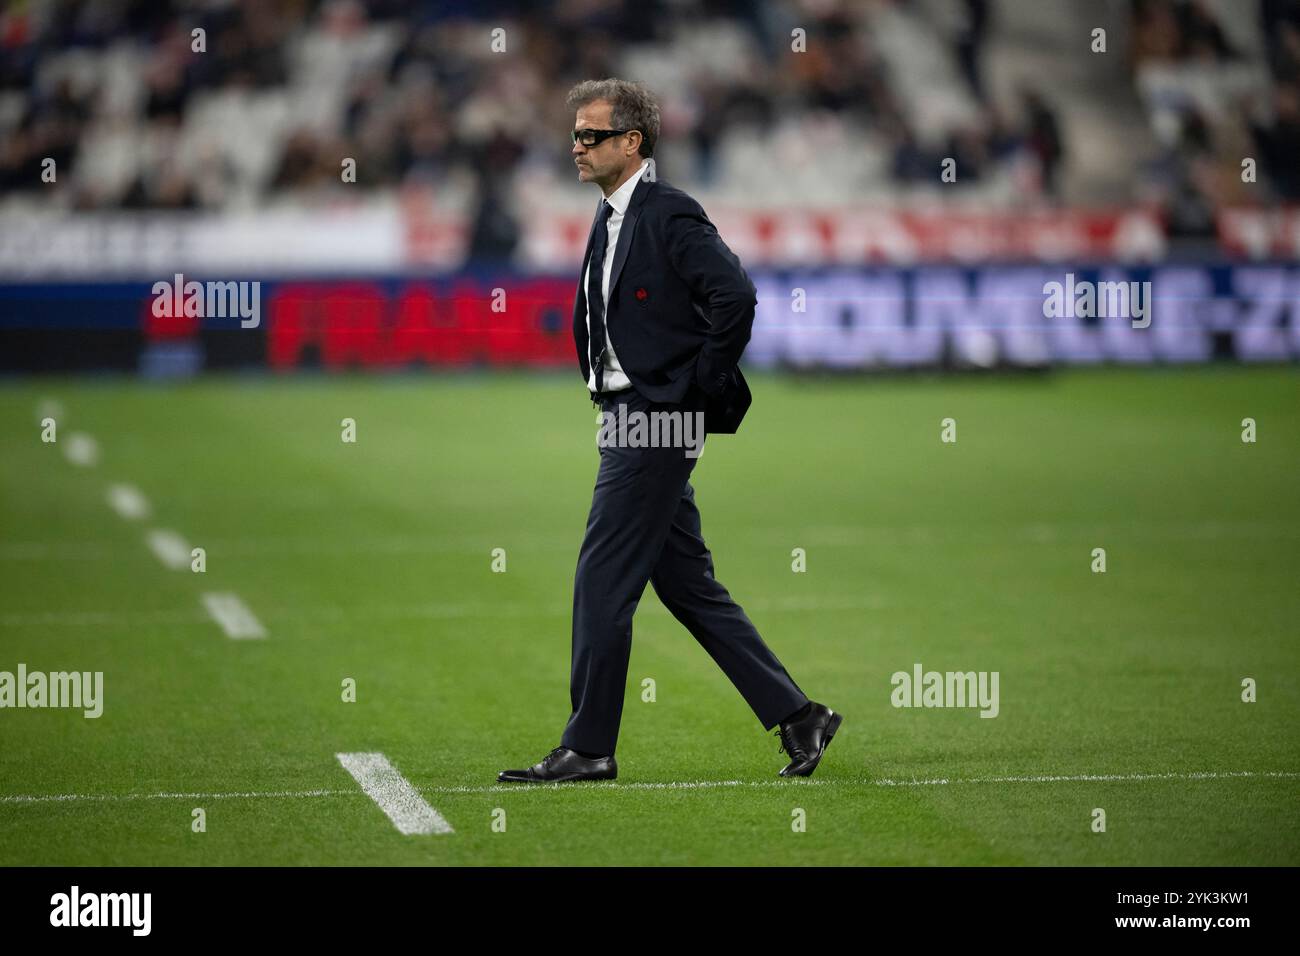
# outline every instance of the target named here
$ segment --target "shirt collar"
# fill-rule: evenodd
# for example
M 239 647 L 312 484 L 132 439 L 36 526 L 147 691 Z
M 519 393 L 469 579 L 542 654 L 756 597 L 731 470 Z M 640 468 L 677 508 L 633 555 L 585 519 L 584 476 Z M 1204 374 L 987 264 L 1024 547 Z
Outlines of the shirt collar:
M 642 164 L 638 171 L 623 184 L 611 195 L 606 200 L 620 216 L 625 215 L 633 193 L 644 172 L 648 165 L 648 160 L 643 160 Z

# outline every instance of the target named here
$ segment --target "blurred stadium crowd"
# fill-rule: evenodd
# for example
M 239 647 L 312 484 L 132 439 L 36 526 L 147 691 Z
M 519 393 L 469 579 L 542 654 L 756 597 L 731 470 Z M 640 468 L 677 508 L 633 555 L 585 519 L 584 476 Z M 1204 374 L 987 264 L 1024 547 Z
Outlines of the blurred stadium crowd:
M 953 196 L 978 208 L 1018 208 L 1065 203 L 1154 203 L 1167 212 L 1173 234 L 1209 234 L 1217 206 L 1300 197 L 1300 0 L 860 0 L 565 0 L 552 4 L 476 0 L 432 4 L 394 0 L 49 0 L 9 0 L 0 16 L 0 209 L 38 203 L 76 209 L 252 209 L 278 203 L 327 205 L 414 186 L 438 192 L 443 201 L 479 210 L 473 244 L 482 253 L 509 251 L 513 189 L 575 190 L 563 94 L 576 80 L 613 75 L 645 80 L 662 98 L 661 173 L 688 188 L 755 204 L 832 203 L 847 197 L 897 205 L 939 198 L 938 163 L 954 156 L 960 173 Z M 42 192 L 41 161 L 48 156 L 73 188 Z M 1263 193 L 1242 190 L 1241 158 L 1257 157 Z M 1105 54 L 1090 50 L 1091 30 L 1111 23 Z M 357 184 L 340 183 L 341 158 L 357 159 Z M 490 30 L 504 27 L 505 52 L 492 51 Z M 806 30 L 806 52 L 791 51 L 794 29 Z M 205 30 L 205 52 L 191 49 L 194 29 Z

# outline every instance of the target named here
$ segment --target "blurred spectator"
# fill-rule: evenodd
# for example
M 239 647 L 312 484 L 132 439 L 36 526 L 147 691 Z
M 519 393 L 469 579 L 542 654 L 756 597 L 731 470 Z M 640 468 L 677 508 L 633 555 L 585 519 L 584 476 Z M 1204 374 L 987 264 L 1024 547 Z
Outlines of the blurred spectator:
M 1132 54 L 1135 65 L 1155 61 L 1167 62 L 1193 60 L 1212 62 L 1234 59 L 1237 55 L 1228 42 L 1222 29 L 1202 0 L 1133 0 L 1133 33 Z
M 989 17 L 989 0 L 964 0 L 961 12 L 963 16 L 954 39 L 956 57 L 964 76 L 976 96 L 983 102 L 986 98 L 981 71 L 981 53 L 986 39 Z
M 1270 125 L 1253 125 L 1252 130 L 1258 149 L 1260 161 L 1280 198 L 1290 201 L 1300 201 L 1300 86 L 1286 82 L 1276 88 L 1273 100 L 1273 119 Z
M 1050 196 L 1059 196 L 1059 179 L 1058 174 L 1064 153 L 1058 121 L 1053 111 L 1038 93 L 1026 87 L 1021 93 L 1024 114 L 1025 140 L 1030 152 L 1037 158 L 1041 172 L 1044 192 Z
M 567 0 L 548 5 L 512 0 L 175 0 L 50 0 L 44 4 L 12 0 L 0 8 L 0 191 L 29 200 L 41 190 L 41 162 L 52 157 L 68 189 L 56 199 L 76 208 L 247 208 L 273 201 L 344 201 L 410 186 L 438 196 L 455 183 L 461 207 L 474 210 L 473 245 L 487 256 L 512 248 L 518 169 L 542 170 L 551 182 L 572 182 L 562 95 L 577 79 L 627 74 L 647 81 L 661 96 L 664 122 L 657 159 L 665 175 L 775 203 L 841 182 L 876 196 L 937 187 L 942 158 L 957 158 L 962 199 L 1024 203 L 1066 199 L 1070 105 L 1052 85 L 1020 90 L 1014 103 L 996 103 L 985 83 L 985 48 L 1009 5 L 980 0 Z M 1280 198 L 1297 199 L 1296 92 L 1300 77 L 1300 0 L 1259 0 L 1261 36 L 1273 87 L 1249 109 L 1225 116 L 1188 96 L 1159 104 L 1170 132 L 1150 169 L 1173 177 L 1159 192 L 1197 222 L 1225 194 L 1228 174 L 1252 142 L 1267 180 Z M 1211 77 L 1244 62 L 1206 0 L 1132 0 L 1131 52 L 1135 69 L 1169 68 Z M 906 43 L 953 66 L 943 90 L 906 73 Z M 768 175 L 772 192 L 757 198 L 742 177 L 757 165 Z M 356 159 L 356 183 L 340 183 L 340 162 Z M 504 50 L 493 49 L 491 28 L 505 24 Z M 206 31 L 205 52 L 192 49 L 192 30 Z M 790 48 L 795 27 L 807 35 L 802 53 Z M 934 102 L 936 117 L 916 107 Z

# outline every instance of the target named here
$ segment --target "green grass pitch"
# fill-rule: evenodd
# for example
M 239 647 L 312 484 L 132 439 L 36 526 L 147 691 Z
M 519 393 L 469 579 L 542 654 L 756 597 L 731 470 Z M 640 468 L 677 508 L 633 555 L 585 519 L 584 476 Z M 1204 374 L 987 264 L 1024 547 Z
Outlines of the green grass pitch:
M 534 763 L 556 744 L 568 714 L 571 582 L 596 470 L 596 414 L 575 375 L 211 378 L 172 386 L 86 378 L 0 383 L 0 669 L 104 671 L 104 715 L 93 720 L 71 710 L 0 710 L 0 865 L 38 864 L 586 864 L 1295 865 L 1300 859 L 1300 380 L 1295 368 L 1085 369 L 1045 377 L 798 379 L 753 375 L 755 402 L 738 436 L 710 436 L 693 478 L 718 574 L 805 691 L 846 716 L 814 778 L 780 780 L 784 757 L 719 669 L 647 590 L 637 615 L 615 783 L 539 787 L 496 785 L 497 770 Z M 380 751 L 456 832 L 403 836 L 341 766 L 335 753 Z M 992 720 L 970 709 L 895 709 L 889 676 L 919 662 L 929 671 L 998 671 L 1001 712 Z M 199 601 L 204 592 L 235 592 L 266 626 L 265 640 L 229 640 Z M 145 543 L 150 528 L 169 528 L 207 552 L 206 573 L 167 569 Z M 105 500 L 113 483 L 135 485 L 152 505 L 149 518 L 126 521 Z M 79 468 L 64 456 L 73 431 L 97 440 L 99 463 Z M 58 443 L 41 443 L 37 407 L 57 400 Z M 957 442 L 940 442 L 941 419 L 956 420 Z M 356 443 L 341 441 L 341 419 L 356 419 Z M 1242 419 L 1257 421 L 1257 442 L 1241 441 Z M 792 572 L 792 549 L 806 549 L 807 572 Z M 1106 549 L 1106 573 L 1091 571 L 1093 548 Z M 505 549 L 507 572 L 492 573 L 492 549 Z M 191 832 L 193 808 L 204 808 L 207 832 Z M 1246 677 L 1257 681 L 1257 702 L 1240 699 Z M 356 680 L 356 703 L 341 700 L 343 679 Z M 1106 832 L 1092 832 L 1094 808 L 1106 811 Z M 643 679 L 654 678 L 657 699 L 641 701 Z

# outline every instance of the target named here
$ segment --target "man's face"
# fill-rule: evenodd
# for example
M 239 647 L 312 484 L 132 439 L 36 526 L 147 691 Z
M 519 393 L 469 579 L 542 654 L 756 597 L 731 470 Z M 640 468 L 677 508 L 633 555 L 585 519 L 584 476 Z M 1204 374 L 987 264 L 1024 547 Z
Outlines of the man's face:
M 639 136 L 625 134 L 610 137 L 592 147 L 585 146 L 579 141 L 574 144 L 571 151 L 578 169 L 580 182 L 593 182 L 607 190 L 619 181 L 630 164 L 639 167 L 641 158 L 638 154 Z M 607 100 L 598 100 L 577 109 L 574 130 L 589 129 L 605 130 L 614 128 L 611 122 L 612 105 Z

